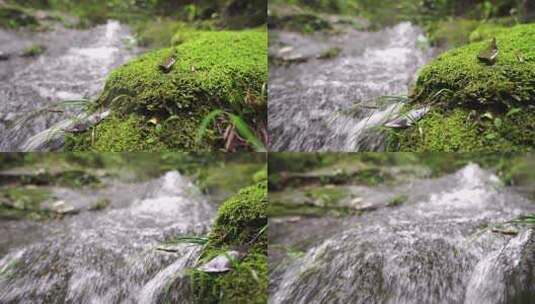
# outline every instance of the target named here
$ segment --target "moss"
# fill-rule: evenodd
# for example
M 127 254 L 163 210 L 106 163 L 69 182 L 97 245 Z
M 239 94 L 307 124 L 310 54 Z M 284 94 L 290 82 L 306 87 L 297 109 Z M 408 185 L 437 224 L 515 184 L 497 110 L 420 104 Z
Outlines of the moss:
M 496 35 L 499 52 L 497 62 L 493 65 L 488 65 L 478 60 L 477 55 L 489 45 L 488 41 L 476 42 L 447 52 L 422 69 L 419 75 L 409 107 L 416 107 L 422 104 L 432 104 L 433 108 L 417 125 L 405 130 L 392 130 L 391 149 L 401 151 L 478 151 L 485 150 L 494 151 L 505 150 L 509 151 L 528 150 L 534 146 L 533 136 L 535 128 L 534 110 L 535 100 L 535 49 L 531 46 L 535 45 L 535 24 L 527 24 L 513 27 Z
M 321 59 L 331 59 L 336 57 L 340 54 L 342 50 L 341 49 L 337 47 L 332 47 L 334 48 L 330 48 L 321 53 L 318 58 Z
M 40 208 L 42 203 L 52 198 L 52 195 L 49 191 L 37 188 L 19 187 L 9 187 L 0 189 L 0 219 L 40 218 L 48 213 L 48 212 Z
M 38 20 L 25 10 L 17 6 L 5 5 L 0 7 L 0 28 L 17 29 L 22 27 L 31 26 L 38 26 Z
M 38 56 L 44 53 L 46 49 L 44 46 L 37 44 L 35 44 L 28 47 L 23 50 L 21 56 L 26 57 L 33 57 Z
M 200 262 L 204 263 L 231 248 L 242 247 L 249 247 L 245 258 L 241 261 L 236 263 L 233 270 L 224 274 L 209 274 L 194 270 L 192 274 L 193 287 L 197 302 L 202 303 L 267 303 L 267 287 L 268 283 L 267 272 L 267 234 L 265 230 L 267 223 L 266 209 L 267 205 L 267 185 L 263 182 L 242 190 L 236 195 L 225 202 L 220 208 L 207 243 L 201 255 Z
M 496 64 L 490 66 L 477 60 L 477 55 L 489 45 L 489 41 L 478 42 L 446 52 L 421 70 L 416 84 L 414 101 L 421 103 L 429 103 L 438 101 L 453 106 L 470 104 L 480 106 L 506 107 L 510 104 L 519 103 L 523 105 L 535 103 L 535 50 L 532 46 L 535 42 L 535 24 L 529 24 L 516 26 L 501 34 L 496 36 L 498 47 L 500 51 Z M 446 89 L 448 93 L 436 95 L 440 91 Z
M 535 114 L 533 110 L 526 109 L 516 113 L 507 115 L 496 114 L 494 119 L 487 118 L 487 113 L 482 115 L 466 109 L 458 108 L 450 111 L 436 110 L 430 113 L 414 127 L 404 130 L 394 131 L 391 140 L 391 150 L 408 151 L 442 151 L 446 152 L 489 151 L 520 151 L 532 149 L 535 145 Z
M 388 201 L 387 206 L 392 207 L 398 206 L 403 204 L 407 201 L 408 197 L 405 195 L 398 195 L 392 198 Z
M 321 206 L 331 206 L 336 205 L 336 203 L 347 196 L 347 189 L 340 187 L 314 187 L 305 192 L 305 196 L 310 198 L 317 202 Z
M 195 138 L 203 118 L 213 110 L 222 109 L 239 115 L 250 125 L 255 125 L 260 121 L 264 121 L 266 116 L 265 85 L 267 81 L 267 35 L 265 31 L 250 30 L 238 32 L 199 32 L 195 38 L 183 43 L 176 47 L 153 51 L 113 71 L 109 76 L 103 93 L 97 102 L 101 106 L 111 106 L 116 116 L 97 127 L 104 134 L 96 137 L 93 144 L 90 132 L 74 136 L 74 148 L 80 150 L 114 151 L 169 150 L 201 150 L 209 148 L 215 149 L 224 147 L 223 134 L 217 134 L 217 140 L 213 132 L 204 138 L 204 142 L 197 144 Z M 170 56 L 174 56 L 178 60 L 169 73 L 162 72 L 158 66 Z M 157 122 L 153 130 L 148 127 L 154 118 Z M 73 149 L 71 144 L 67 149 Z
M 195 139 L 197 127 L 201 119 L 200 115 L 165 121 L 155 125 L 151 123 L 147 122 L 145 118 L 139 115 L 131 114 L 122 118 L 119 114 L 104 121 L 98 125 L 93 130 L 80 134 L 68 137 L 64 148 L 65 150 L 80 151 L 84 151 L 88 150 L 100 152 L 121 152 L 178 150 L 182 151 L 195 150 L 205 150 L 209 148 L 209 143 L 213 142 L 212 131 L 207 135 L 202 142 L 197 143 Z

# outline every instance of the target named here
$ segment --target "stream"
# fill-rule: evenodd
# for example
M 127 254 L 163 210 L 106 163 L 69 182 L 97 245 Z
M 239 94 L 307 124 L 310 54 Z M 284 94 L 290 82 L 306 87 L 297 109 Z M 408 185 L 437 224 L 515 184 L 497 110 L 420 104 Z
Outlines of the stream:
M 268 117 L 272 151 L 384 151 L 384 137 L 376 130 L 397 113 L 402 105 L 401 101 L 375 102 L 378 97 L 407 95 L 409 86 L 419 68 L 432 58 L 433 50 L 428 47 L 422 30 L 408 22 L 403 22 L 393 27 L 374 32 L 363 31 L 345 26 L 341 34 L 319 33 L 304 35 L 292 32 L 274 31 L 270 42 L 270 56 L 276 57 L 291 50 L 288 54 L 282 55 L 295 62 L 281 65 L 270 64 Z M 333 58 L 320 59 L 321 54 L 334 47 L 340 49 L 341 53 Z
M 0 151 L 21 151 L 38 149 L 57 149 L 58 147 L 41 147 L 35 144 L 30 145 L 26 143 L 31 137 L 81 112 L 84 105 L 54 106 L 62 101 L 68 100 L 91 99 L 97 97 L 103 87 L 105 79 L 108 73 L 140 52 L 127 26 L 111 20 L 104 24 L 85 30 L 72 29 L 56 24 L 52 30 L 44 32 L 8 31 L 0 29 L 0 51 L 9 55 L 9 60 L 0 61 Z M 28 57 L 21 56 L 24 50 L 33 45 L 42 45 L 47 49 L 40 56 Z M 45 111 L 38 111 L 46 107 L 50 107 Z
M 516 226 L 513 232 L 495 231 L 492 225 L 512 220 L 523 214 L 534 213 L 535 204 L 514 190 L 504 187 L 496 176 L 474 164 L 470 164 L 456 173 L 435 179 L 417 179 L 403 185 L 361 192 L 364 200 L 383 201 L 397 193 L 408 195 L 408 200 L 400 206 L 394 207 L 380 206 L 374 211 L 369 211 L 360 216 L 345 218 L 312 218 L 276 223 L 270 218 L 270 239 L 280 243 L 308 240 L 312 243 L 307 249 L 303 256 L 280 262 L 270 261 L 270 303 L 415 303 L 457 303 L 472 304 L 481 303 L 492 304 L 531 303 L 535 296 L 535 285 L 533 281 L 535 270 L 535 230 L 526 226 Z M 369 198 L 366 193 L 374 193 Z M 314 226 L 322 228 L 309 229 Z
M 40 222 L 24 220 L 14 221 L 0 221 L 0 303 L 141 303 L 161 303 L 170 295 L 172 303 L 191 303 L 189 283 L 185 278 L 187 270 L 193 266 L 201 250 L 201 246 L 186 244 L 173 245 L 174 252 L 161 251 L 156 249 L 161 242 L 180 235 L 198 235 L 207 233 L 215 212 L 215 206 L 211 205 L 190 180 L 175 171 L 170 171 L 160 178 L 145 182 L 129 183 L 111 180 L 105 188 L 80 190 L 55 189 L 56 197 L 73 203 L 79 212 L 63 219 Z M 107 208 L 99 211 L 88 211 L 89 206 L 102 196 L 109 198 L 111 202 Z M 179 287 L 168 290 L 170 282 Z

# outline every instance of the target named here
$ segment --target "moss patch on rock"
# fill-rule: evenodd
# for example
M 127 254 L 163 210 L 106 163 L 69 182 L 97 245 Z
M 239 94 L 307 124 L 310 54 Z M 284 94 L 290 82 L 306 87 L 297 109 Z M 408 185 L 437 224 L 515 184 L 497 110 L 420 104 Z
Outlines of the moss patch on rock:
M 267 217 L 266 213 L 267 205 L 267 186 L 265 181 L 243 189 L 236 195 L 227 200 L 220 208 L 211 232 L 209 236 L 209 240 L 201 255 L 200 263 L 204 263 L 231 249 L 246 248 L 247 253 L 244 259 L 236 263 L 232 271 L 220 274 L 207 274 L 195 269 L 191 275 L 195 297 L 198 303 L 267 303 L 267 298 L 268 272 L 267 259 Z
M 510 151 L 529 150 L 535 146 L 535 47 L 535 24 L 527 24 L 499 30 L 496 35 L 499 54 L 495 64 L 489 65 L 477 59 L 478 53 L 489 46 L 489 41 L 476 42 L 447 52 L 422 69 L 418 78 L 409 107 L 419 107 L 425 104 L 434 108 L 413 127 L 403 130 L 393 130 L 391 138 L 391 149 L 399 151 L 479 151 L 484 150 L 495 151 L 506 150 Z
M 188 150 L 217 149 L 223 147 L 222 134 L 210 133 L 201 144 L 195 141 L 196 134 L 204 117 L 213 110 L 220 109 L 237 114 L 253 127 L 265 121 L 266 113 L 265 85 L 267 81 L 267 35 L 265 31 L 249 30 L 245 31 L 197 32 L 194 39 L 190 39 L 175 47 L 153 51 L 113 71 L 109 76 L 103 93 L 97 102 L 99 106 L 112 108 L 114 115 L 99 126 L 104 136 L 90 138 L 91 131 L 81 135 L 75 135 L 75 150 L 122 151 L 146 150 L 149 145 L 151 150 Z M 170 57 L 176 58 L 176 62 L 167 74 L 158 66 Z M 73 148 L 72 143 L 67 149 Z
M 0 189 L 0 219 L 17 219 L 28 218 L 39 219 L 48 214 L 48 212 L 41 208 L 41 204 L 47 200 L 51 199 L 52 195 L 49 191 L 37 188 L 17 187 L 6 187 Z

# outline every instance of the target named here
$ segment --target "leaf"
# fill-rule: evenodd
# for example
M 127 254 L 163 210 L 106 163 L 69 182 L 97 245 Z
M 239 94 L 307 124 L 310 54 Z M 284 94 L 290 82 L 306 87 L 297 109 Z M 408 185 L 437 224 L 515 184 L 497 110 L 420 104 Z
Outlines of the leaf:
M 513 108 L 507 112 L 506 117 L 509 117 L 513 115 L 522 111 L 522 109 L 520 108 Z
M 229 117 L 234 125 L 235 125 L 237 129 L 239 134 L 246 139 L 248 143 L 252 145 L 254 149 L 258 152 L 264 152 L 266 151 L 265 147 L 261 141 L 260 141 L 249 127 L 242 118 L 236 115 L 229 113 L 228 112 Z
M 500 128 L 502 125 L 502 120 L 499 118 L 495 118 L 494 121 L 494 125 L 496 128 Z
M 225 113 L 223 110 L 214 110 L 205 116 L 200 125 L 198 129 L 196 140 L 197 143 L 201 142 L 202 139 L 206 133 L 208 128 L 209 124 L 213 122 L 216 118 L 218 116 Z
M 486 135 L 485 134 L 485 138 L 491 140 L 496 138 L 498 136 L 494 133 L 490 133 Z

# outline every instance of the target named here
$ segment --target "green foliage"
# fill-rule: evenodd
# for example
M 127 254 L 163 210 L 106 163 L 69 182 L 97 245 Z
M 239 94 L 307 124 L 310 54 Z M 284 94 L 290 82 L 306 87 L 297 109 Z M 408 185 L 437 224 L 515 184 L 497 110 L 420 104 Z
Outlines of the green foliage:
M 22 56 L 27 57 L 34 57 L 40 55 L 45 52 L 46 48 L 43 46 L 38 44 L 34 44 L 24 49 L 22 53 Z
M 266 213 L 267 203 L 267 186 L 264 182 L 245 188 L 236 195 L 227 200 L 220 208 L 215 222 L 210 233 L 208 241 L 201 255 L 199 263 L 204 263 L 232 248 L 241 247 L 247 247 L 247 253 L 244 259 L 233 263 L 233 270 L 224 274 L 209 274 L 196 270 L 192 272 L 191 276 L 195 295 L 197 303 L 267 303 L 268 272 L 267 257 L 267 217 Z
M 17 29 L 22 27 L 33 26 L 37 26 L 38 22 L 31 14 L 24 9 L 18 6 L 4 6 L 0 5 L 0 28 Z
M 388 201 L 387 206 L 389 207 L 393 207 L 398 206 L 403 204 L 407 201 L 408 197 L 409 196 L 403 195 L 397 195 Z

